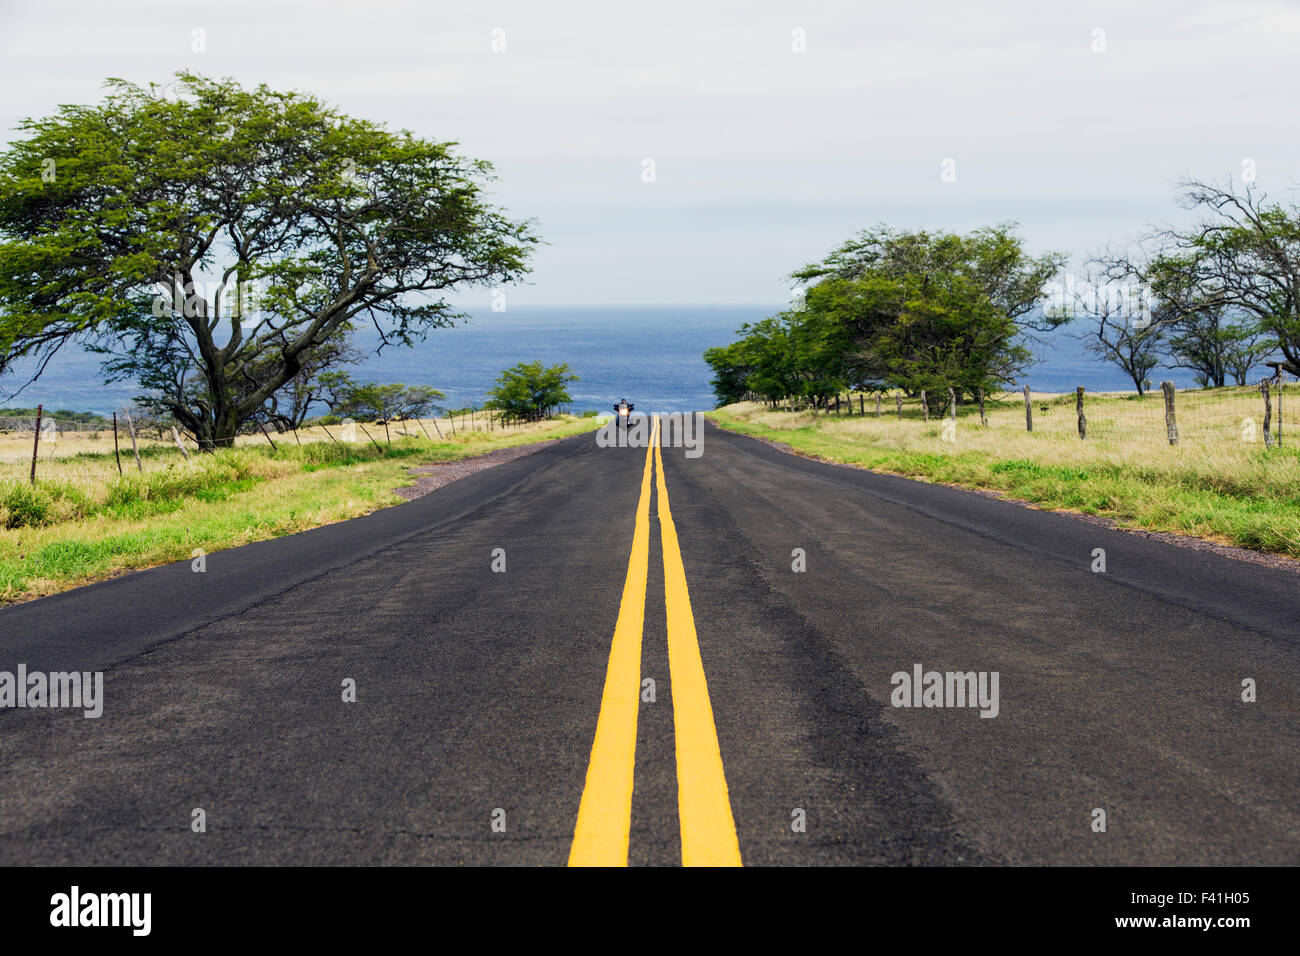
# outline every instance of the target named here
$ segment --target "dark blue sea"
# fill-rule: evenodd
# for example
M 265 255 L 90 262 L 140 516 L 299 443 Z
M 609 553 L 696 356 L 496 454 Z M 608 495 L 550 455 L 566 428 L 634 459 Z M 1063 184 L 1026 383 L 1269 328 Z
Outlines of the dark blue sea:
M 351 371 L 360 380 L 431 385 L 447 393 L 449 407 L 481 404 L 500 371 L 518 362 L 540 360 L 546 364 L 566 362 L 581 379 L 570 387 L 573 411 L 604 410 L 624 396 L 644 410 L 668 412 L 713 408 L 709 369 L 700 356 L 706 348 L 730 343 L 738 326 L 775 314 L 779 306 L 753 306 L 607 307 L 510 307 L 506 313 L 476 312 L 464 325 L 434 331 L 413 349 L 387 348 Z M 55 357 L 42 377 L 15 397 L 12 392 L 28 377 L 19 373 L 0 380 L 0 405 L 109 412 L 128 403 L 138 390 L 127 383 L 101 384 L 98 356 L 70 348 Z M 1091 390 L 1129 390 L 1133 387 L 1120 370 L 1097 360 L 1067 328 L 1051 334 L 1044 343 L 1029 343 L 1039 359 L 1025 377 L 1035 391 L 1070 391 L 1080 384 Z M 1168 377 L 1182 388 L 1194 385 L 1190 371 L 1158 370 L 1150 377 L 1157 382 Z M 378 337 L 372 330 L 359 332 L 356 343 L 372 353 Z

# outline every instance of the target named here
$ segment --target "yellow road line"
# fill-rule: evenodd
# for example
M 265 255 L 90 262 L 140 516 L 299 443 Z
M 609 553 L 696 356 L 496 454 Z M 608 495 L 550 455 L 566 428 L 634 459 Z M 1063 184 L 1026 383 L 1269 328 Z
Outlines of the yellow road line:
M 654 448 L 665 583 L 668 649 L 676 744 L 679 814 L 683 866 L 738 866 L 742 864 L 719 745 L 675 526 L 671 515 L 657 428 L 651 442 Z
M 656 419 L 645 460 L 629 564 L 610 653 L 600 711 L 587 774 L 568 862 L 569 866 L 627 866 L 640 692 L 640 667 L 648 568 L 649 534 L 649 508 L 653 449 L 658 426 Z

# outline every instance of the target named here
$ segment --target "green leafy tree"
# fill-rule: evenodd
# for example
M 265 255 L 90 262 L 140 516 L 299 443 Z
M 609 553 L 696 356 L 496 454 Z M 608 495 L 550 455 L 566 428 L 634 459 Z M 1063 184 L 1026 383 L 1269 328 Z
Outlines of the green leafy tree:
M 749 380 L 756 370 L 748 342 L 739 341 L 726 346 L 707 349 L 703 357 L 712 370 L 713 376 L 710 382 L 719 406 L 726 405 L 741 401 L 755 390 Z
M 91 339 L 110 352 L 109 375 L 135 378 L 154 406 L 166 410 L 207 449 L 232 443 L 242 424 L 266 415 L 269 402 L 356 322 L 371 321 L 384 343 L 406 345 L 460 318 L 443 297 L 450 289 L 518 280 L 536 239 L 530 223 L 511 221 L 482 198 L 492 167 L 456 154 L 452 144 L 433 142 L 341 114 L 314 97 L 178 73 L 175 94 L 114 79 L 99 106 L 63 106 L 54 116 L 22 122 L 25 137 L 0 156 L 0 373 L 24 356 L 37 358 L 39 370 L 67 341 Z
M 403 383 L 357 383 L 345 372 L 335 370 L 321 375 L 322 397 L 334 416 L 371 421 L 408 419 L 425 417 L 440 407 L 437 403 L 445 399 L 445 394 L 437 389 L 426 385 L 409 386 Z
M 490 390 L 486 407 L 498 410 L 508 419 L 532 421 L 550 417 L 556 408 L 573 401 L 567 389 L 568 383 L 578 381 L 579 377 L 571 372 L 566 363 L 547 367 L 538 361 L 517 364 L 501 373 L 494 388 Z
M 1269 203 L 1265 195 L 1248 186 L 1243 190 L 1189 179 L 1180 182 L 1180 199 L 1185 208 L 1203 212 L 1202 220 L 1189 229 L 1161 229 L 1147 238 L 1156 250 L 1143 261 L 1120 260 L 1112 266 L 1140 277 L 1168 307 L 1167 323 L 1182 346 L 1175 354 L 1210 383 L 1222 384 L 1226 368 L 1240 381 L 1245 376 L 1237 371 L 1246 362 L 1246 371 L 1267 353 L 1280 350 L 1283 370 L 1300 376 L 1300 206 Z
M 1013 381 L 1032 360 L 1023 337 L 1061 325 L 1069 316 L 1036 312 L 1046 284 L 1066 262 L 1063 254 L 1028 255 L 1012 224 L 979 229 L 967 234 L 896 231 L 884 225 L 864 231 L 822 260 L 794 273 L 794 279 L 813 283 L 806 292 L 807 309 L 827 317 L 833 340 L 842 348 L 849 380 L 890 384 L 914 394 L 925 389 L 940 409 L 948 386 L 961 395 Z

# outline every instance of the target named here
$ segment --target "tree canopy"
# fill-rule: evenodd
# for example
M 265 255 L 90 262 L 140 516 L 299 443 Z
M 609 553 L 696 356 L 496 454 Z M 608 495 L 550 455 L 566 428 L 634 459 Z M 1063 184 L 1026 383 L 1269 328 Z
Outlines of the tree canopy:
M 1241 384 L 1251 368 L 1270 352 L 1280 351 L 1283 370 L 1300 376 L 1300 206 L 1271 203 L 1249 184 L 1244 190 L 1188 179 L 1180 183 L 1180 201 L 1185 208 L 1202 213 L 1201 221 L 1187 229 L 1164 228 L 1147 237 L 1147 245 L 1155 250 L 1136 258 L 1116 256 L 1108 264 L 1112 275 L 1134 278 L 1146 284 L 1164 306 L 1163 325 L 1167 328 L 1173 364 L 1192 369 L 1203 384 L 1223 385 L 1229 373 Z
M 494 388 L 490 390 L 486 407 L 498 410 L 508 419 L 531 421 L 549 417 L 557 407 L 570 403 L 572 399 L 567 389 L 568 383 L 578 381 L 579 377 L 571 372 L 567 363 L 546 367 L 539 361 L 519 363 L 501 373 Z
M 422 418 L 442 408 L 438 403 L 447 398 L 443 392 L 430 386 L 393 383 L 356 382 L 345 371 L 333 370 L 323 373 L 319 378 L 320 398 L 329 406 L 332 415 L 370 421 Z
M 913 395 L 926 390 L 939 403 L 950 386 L 961 396 L 1012 381 L 1031 361 L 1022 337 L 1057 326 L 1066 319 L 1035 312 L 1046 282 L 1062 268 L 1066 257 L 1052 252 L 1037 258 L 1027 255 L 1011 224 L 975 230 L 965 235 L 944 232 L 898 231 L 882 225 L 864 231 L 820 261 L 795 272 L 792 278 L 807 283 L 802 306 L 740 329 L 741 341 L 704 353 L 714 372 L 714 389 L 720 402 L 730 402 L 749 392 L 773 401 L 798 396 L 819 408 L 845 388 L 898 387 Z
M 62 107 L 53 117 L 23 121 L 24 136 L 0 157 L 0 373 L 22 358 L 36 358 L 40 370 L 67 341 L 89 341 L 109 353 L 109 375 L 137 380 L 147 392 L 141 400 L 167 411 L 206 448 L 231 443 L 242 424 L 266 415 L 276 395 L 364 321 L 374 324 L 382 344 L 408 344 L 460 318 L 443 295 L 464 286 L 515 281 L 527 272 L 527 257 L 537 240 L 531 223 L 512 221 L 483 199 L 491 165 L 457 154 L 454 143 L 433 142 L 342 114 L 314 97 L 180 73 L 171 90 L 113 79 L 100 105 Z

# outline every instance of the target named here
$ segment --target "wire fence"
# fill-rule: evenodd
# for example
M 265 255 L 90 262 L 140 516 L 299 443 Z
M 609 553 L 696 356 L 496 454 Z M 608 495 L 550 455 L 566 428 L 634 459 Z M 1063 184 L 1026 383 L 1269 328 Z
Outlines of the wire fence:
M 953 391 L 907 395 L 899 391 L 850 393 L 836 397 L 820 414 L 927 423 L 941 427 L 950 421 L 952 428 L 1014 429 L 1034 433 L 1097 440 L 1145 441 L 1204 446 L 1247 443 L 1268 446 L 1300 444 L 1300 424 L 1288 436 L 1287 421 L 1296 422 L 1300 391 L 1283 376 L 1275 376 L 1253 385 L 1206 389 L 1175 389 L 1171 383 L 1142 395 L 1106 393 L 1097 396 L 1080 389 L 1072 393 L 998 392 L 982 396 L 966 394 L 959 399 Z M 797 403 L 778 403 L 778 407 L 807 411 Z
M 170 424 L 141 414 L 138 410 L 121 410 L 111 416 L 90 420 L 47 414 L 40 408 L 35 415 L 0 414 L 0 480 L 65 480 L 105 482 L 127 474 L 148 472 L 173 466 L 199 452 L 198 444 Z M 439 418 L 412 418 L 357 422 L 347 419 L 326 425 L 317 423 L 299 429 L 259 426 L 237 438 L 236 445 L 265 444 L 275 447 L 280 443 L 301 444 L 332 442 L 389 448 L 394 441 L 406 438 L 452 441 L 467 432 L 511 430 L 521 426 L 487 410 L 466 408 Z
M 106 478 L 119 473 L 113 460 L 102 461 L 104 450 L 112 451 L 114 426 L 111 421 L 76 419 L 46 414 L 42 411 L 41 415 L 0 415 L 0 476 L 13 478 L 25 470 L 29 476 L 37 474 L 41 465 L 58 461 L 60 478 Z M 140 435 L 147 449 L 159 443 Z

